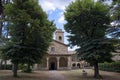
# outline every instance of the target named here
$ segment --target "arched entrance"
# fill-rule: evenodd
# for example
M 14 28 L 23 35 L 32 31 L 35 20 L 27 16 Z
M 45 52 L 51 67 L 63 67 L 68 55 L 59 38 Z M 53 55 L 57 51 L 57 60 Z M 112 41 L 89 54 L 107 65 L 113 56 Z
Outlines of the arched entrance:
M 57 59 L 55 57 L 51 57 L 49 60 L 49 70 L 56 70 L 57 68 Z
M 80 63 L 79 64 L 78 62 L 77 67 L 80 68 Z
M 75 67 L 77 65 L 74 63 L 73 62 L 72 67 Z

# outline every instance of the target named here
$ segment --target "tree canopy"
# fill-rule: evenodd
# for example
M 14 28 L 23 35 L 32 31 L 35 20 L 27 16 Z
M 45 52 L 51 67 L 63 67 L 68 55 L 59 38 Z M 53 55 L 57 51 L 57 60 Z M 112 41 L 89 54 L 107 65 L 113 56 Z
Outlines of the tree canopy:
M 106 31 L 107 27 L 108 29 L 107 24 L 111 23 L 110 22 L 110 18 L 108 13 L 109 11 L 109 7 L 107 5 L 103 4 L 100 2 L 95 2 L 92 0 L 76 0 L 76 1 L 71 3 L 66 9 L 66 12 L 64 13 L 65 17 L 65 19 L 67 22 L 65 25 L 65 29 L 70 35 L 68 36 L 70 44 L 70 45 L 75 46 L 76 44 L 79 48 L 76 50 L 78 54 L 81 58 L 85 60 L 94 66 L 95 70 L 95 74 L 94 75 L 95 77 L 99 77 L 98 67 L 98 63 L 100 62 L 107 61 L 111 61 L 111 58 L 112 56 L 110 52 L 113 50 L 112 44 L 109 41 L 105 36 Z
M 30 65 L 31 64 L 40 62 L 40 61 L 45 54 L 46 54 L 50 43 L 52 39 L 53 33 L 55 30 L 55 26 L 52 21 L 49 21 L 46 14 L 38 4 L 38 0 L 12 0 L 14 1 L 10 3 L 5 6 L 5 13 L 7 17 L 6 16 L 6 20 L 8 24 L 8 26 L 7 26 L 10 38 L 9 39 L 9 47 L 6 43 L 7 54 L 9 58 L 12 62 L 13 63 L 17 65 L 20 63 L 25 63 Z
M 111 19 L 111 24 L 108 30 L 109 37 L 110 36 L 113 38 L 119 38 L 120 36 L 120 0 L 113 0 L 112 5 L 111 3 L 110 13 L 111 17 L 110 15 Z

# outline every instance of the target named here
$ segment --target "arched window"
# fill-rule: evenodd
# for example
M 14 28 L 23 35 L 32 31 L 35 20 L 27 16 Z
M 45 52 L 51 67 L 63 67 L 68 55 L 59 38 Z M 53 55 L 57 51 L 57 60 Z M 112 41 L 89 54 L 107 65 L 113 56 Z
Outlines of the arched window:
M 62 40 L 62 38 L 63 37 L 59 36 L 59 40 Z
M 51 52 L 54 52 L 55 51 L 55 47 L 51 47 Z
M 75 67 L 76 65 L 77 64 L 73 63 L 72 66 Z

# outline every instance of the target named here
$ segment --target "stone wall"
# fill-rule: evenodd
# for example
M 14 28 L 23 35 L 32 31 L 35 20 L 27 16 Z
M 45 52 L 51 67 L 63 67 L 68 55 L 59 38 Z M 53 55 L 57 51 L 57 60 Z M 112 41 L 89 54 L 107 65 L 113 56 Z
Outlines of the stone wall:
M 52 45 L 49 47 L 49 54 L 53 54 L 51 53 L 56 54 L 64 54 L 68 53 L 68 47 L 66 45 L 58 43 L 54 41 L 50 44 Z M 53 51 L 51 51 L 52 46 L 53 47 L 56 49 Z

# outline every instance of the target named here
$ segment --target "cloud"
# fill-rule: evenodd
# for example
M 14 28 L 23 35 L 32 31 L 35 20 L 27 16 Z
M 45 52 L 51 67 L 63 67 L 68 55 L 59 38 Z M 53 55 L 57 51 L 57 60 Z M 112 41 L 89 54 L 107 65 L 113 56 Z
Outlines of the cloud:
M 65 23 L 64 16 L 63 14 L 58 20 L 59 23 Z
M 66 20 L 65 22 L 64 13 L 65 12 L 60 12 L 59 14 L 58 23 L 60 23 L 65 24 Z
M 67 21 L 64 20 L 64 15 L 63 14 L 65 10 L 66 6 L 68 6 L 70 2 L 74 1 L 76 0 L 39 0 L 39 3 L 44 11 L 50 16 L 53 15 L 54 13 L 54 15 L 51 19 L 51 16 L 50 19 L 56 20 L 56 24 L 63 24 Z M 57 13 L 57 14 L 56 15 L 56 13 Z
M 46 13 L 48 11 L 53 11 L 57 8 L 55 8 L 54 4 L 46 0 L 44 1 L 40 0 L 42 1 L 40 4 L 44 11 L 45 9 Z
M 64 11 L 66 6 L 68 6 L 68 5 L 71 1 L 75 1 L 73 0 L 39 0 L 39 4 L 40 4 L 44 11 L 48 12 L 49 11 L 53 11 L 57 9 L 63 10 Z

